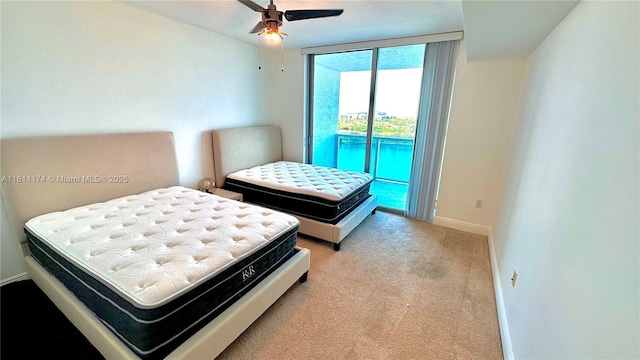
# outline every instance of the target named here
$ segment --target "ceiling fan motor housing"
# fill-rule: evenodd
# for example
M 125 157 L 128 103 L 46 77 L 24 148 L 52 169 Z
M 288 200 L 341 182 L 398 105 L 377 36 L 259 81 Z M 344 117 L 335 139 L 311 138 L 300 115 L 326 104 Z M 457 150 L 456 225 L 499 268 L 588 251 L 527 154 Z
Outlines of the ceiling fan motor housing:
M 267 10 L 262 12 L 262 20 L 266 27 L 271 30 L 277 30 L 278 27 L 282 25 L 283 12 L 277 11 L 275 5 L 268 5 Z

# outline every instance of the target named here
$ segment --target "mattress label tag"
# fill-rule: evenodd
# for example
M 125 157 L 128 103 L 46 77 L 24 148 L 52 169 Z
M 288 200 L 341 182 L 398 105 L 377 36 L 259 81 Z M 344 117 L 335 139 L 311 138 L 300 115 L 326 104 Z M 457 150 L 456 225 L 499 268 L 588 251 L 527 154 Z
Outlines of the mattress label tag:
M 247 269 L 243 270 L 242 273 L 243 281 L 244 281 L 251 277 L 255 274 L 255 271 L 253 265 L 250 265 Z

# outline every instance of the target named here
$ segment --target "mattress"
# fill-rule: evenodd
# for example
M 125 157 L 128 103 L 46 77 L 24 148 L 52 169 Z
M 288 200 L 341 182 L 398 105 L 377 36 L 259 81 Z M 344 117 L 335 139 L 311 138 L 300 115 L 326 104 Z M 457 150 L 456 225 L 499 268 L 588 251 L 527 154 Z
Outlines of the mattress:
M 275 211 L 182 187 L 171 187 L 35 217 L 26 223 L 25 228 L 32 256 L 76 295 L 110 329 L 141 358 L 162 358 L 222 312 L 293 255 L 299 223 L 295 217 Z
M 335 224 L 369 197 L 369 190 L 373 177 L 367 173 L 349 171 L 314 165 L 283 161 L 278 161 L 238 171 L 226 176 L 224 188 L 231 191 L 242 193 L 245 201 L 257 204 L 323 222 Z

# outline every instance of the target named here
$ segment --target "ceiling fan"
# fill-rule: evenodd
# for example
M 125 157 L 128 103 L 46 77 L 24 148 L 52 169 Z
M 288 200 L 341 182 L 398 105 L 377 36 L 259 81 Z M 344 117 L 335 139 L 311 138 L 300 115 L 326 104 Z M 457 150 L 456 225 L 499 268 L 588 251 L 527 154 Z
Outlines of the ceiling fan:
M 277 10 L 272 0 L 266 9 L 250 0 L 237 0 L 253 10 L 262 14 L 262 20 L 249 32 L 260 35 L 266 33 L 265 38 L 272 41 L 278 39 L 283 39 L 282 35 L 288 35 L 279 31 L 279 28 L 282 24 L 283 16 L 288 21 L 294 21 L 317 18 L 330 17 L 337 16 L 343 13 L 343 9 L 330 9 L 308 10 L 288 10 L 284 12 Z

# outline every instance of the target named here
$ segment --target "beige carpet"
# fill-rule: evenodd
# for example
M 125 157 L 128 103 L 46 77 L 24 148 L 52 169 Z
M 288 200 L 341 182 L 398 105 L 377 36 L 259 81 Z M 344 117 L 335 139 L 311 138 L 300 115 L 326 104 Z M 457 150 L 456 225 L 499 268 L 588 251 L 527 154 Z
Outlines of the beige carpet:
M 486 237 L 410 220 L 398 215 L 378 211 L 375 215 L 370 216 L 343 241 L 339 252 L 335 252 L 329 243 L 299 238 L 298 245 L 311 250 L 311 266 L 307 283 L 297 283 L 260 318 L 220 355 L 220 359 L 501 359 L 502 353 L 487 242 Z

